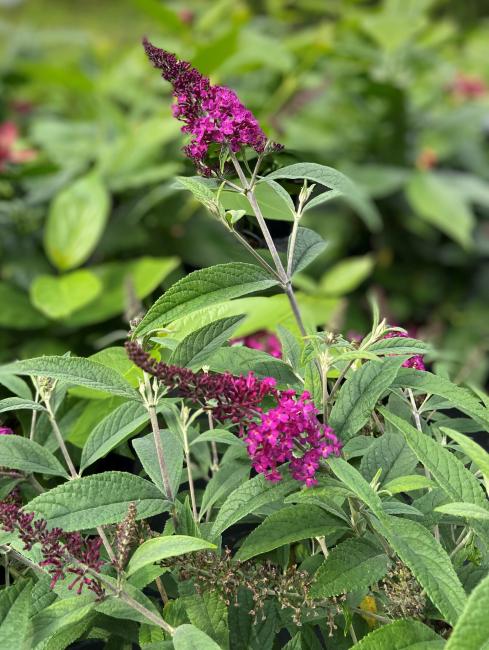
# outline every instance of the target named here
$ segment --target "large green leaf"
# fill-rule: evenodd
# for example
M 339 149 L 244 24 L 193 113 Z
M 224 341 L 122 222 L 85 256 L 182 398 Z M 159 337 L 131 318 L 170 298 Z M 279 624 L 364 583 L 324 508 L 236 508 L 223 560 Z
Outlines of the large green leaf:
M 278 501 L 282 501 L 285 496 L 293 491 L 297 488 L 297 482 L 287 475 L 280 481 L 276 483 L 269 482 L 263 475 L 258 475 L 245 483 L 232 492 L 221 507 L 211 530 L 211 538 L 216 538 L 225 530 L 244 517 L 264 505 Z
M 240 315 L 217 320 L 191 333 L 180 342 L 173 352 L 170 359 L 170 363 L 183 367 L 200 368 L 206 362 L 213 352 L 222 346 L 230 337 L 235 330 L 244 319 L 244 316 Z
M 368 350 L 377 354 L 423 354 L 431 351 L 432 346 L 426 342 L 408 337 L 393 336 L 392 338 L 388 338 L 382 339 L 368 346 Z
M 98 242 L 104 231 L 110 208 L 110 197 L 100 177 L 95 173 L 89 173 L 61 191 L 56 197 L 50 209 L 44 235 L 44 242 L 47 255 L 53 264 L 62 270 L 70 269 L 78 266 L 88 259 Z
M 102 292 L 102 284 L 97 276 L 86 268 L 59 277 L 46 275 L 37 276 L 30 288 L 30 294 L 32 302 L 40 311 L 50 318 L 55 319 L 65 318 L 95 299 Z
M 475 218 L 469 206 L 460 193 L 448 182 L 433 172 L 417 172 L 412 175 L 406 189 L 407 196 L 416 214 L 465 248 L 469 247 L 472 242 L 472 233 L 475 223 Z
M 360 369 L 355 371 L 341 388 L 330 415 L 330 424 L 341 439 L 345 441 L 352 437 L 367 421 L 377 402 L 382 395 L 393 382 L 403 362 L 403 357 L 399 358 L 389 358 L 381 362 L 371 361 L 364 363 Z
M 270 515 L 256 528 L 250 533 L 236 554 L 235 558 L 244 561 L 284 545 L 319 536 L 325 536 L 346 528 L 344 523 L 321 508 L 313 505 L 305 504 L 299 504 L 285 507 Z
M 219 647 L 224 650 L 228 650 L 229 644 L 229 636 L 227 620 L 228 616 L 228 610 L 223 596 L 216 590 L 207 590 L 202 593 L 196 593 L 194 587 L 188 584 L 179 584 L 180 599 L 184 605 L 187 616 L 191 623 L 219 644 Z
M 84 619 L 89 617 L 95 606 L 95 601 L 93 597 L 89 595 L 83 595 L 78 597 L 59 599 L 41 611 L 32 618 L 30 634 L 30 647 L 36 649 L 41 643 L 58 636 L 64 630 L 73 628 Z
M 31 608 L 30 599 L 32 585 L 32 581 L 18 580 L 13 586 L 3 589 L 0 593 L 0 648 L 11 649 L 24 647 L 24 640 L 28 631 L 30 608 Z
M 127 514 L 129 503 L 135 502 L 137 510 L 137 519 L 146 518 L 165 511 L 168 507 L 168 502 L 163 499 L 160 490 L 147 480 L 124 472 L 112 471 L 71 480 L 40 495 L 26 505 L 26 510 L 33 511 L 39 516 L 48 520 L 51 526 L 57 526 L 69 532 L 87 529 L 107 524 L 119 523 Z
M 411 474 L 417 465 L 417 459 L 403 438 L 397 434 L 391 432 L 387 432 L 374 441 L 368 448 L 362 458 L 360 467 L 362 473 L 368 481 L 372 480 L 380 468 L 382 471 L 380 478 L 382 485 L 399 477 Z
M 263 216 L 267 219 L 274 220 L 293 221 L 293 205 L 286 192 L 282 192 L 269 182 L 260 182 L 255 189 L 255 196 L 262 212 Z M 242 210 L 249 215 L 253 215 L 253 209 L 245 195 L 232 191 L 224 190 L 220 196 L 220 200 L 223 207 L 227 210 Z M 270 177 L 268 177 L 262 181 L 268 181 Z
M 80 465 L 81 471 L 97 460 L 105 456 L 115 447 L 124 441 L 134 433 L 149 420 L 149 416 L 147 410 L 143 404 L 139 402 L 131 401 L 123 404 L 111 412 L 99 422 L 91 432 L 83 448 Z
M 407 422 L 382 407 L 381 411 L 385 419 L 394 424 L 403 435 L 406 441 L 420 461 L 431 474 L 434 479 L 451 500 L 455 502 L 467 502 L 486 508 L 489 513 L 487 506 L 487 500 L 479 482 L 471 472 L 467 470 L 463 464 L 456 456 L 427 435 L 420 432 Z
M 0 438 L 0 465 L 12 469 L 16 469 L 28 472 L 68 477 L 66 472 L 54 455 L 36 442 L 20 436 L 14 435 L 2 435 Z
M 250 293 L 263 290 L 276 285 L 277 281 L 256 265 L 237 262 L 217 265 L 191 273 L 177 282 L 161 297 L 155 302 L 134 332 L 135 336 L 142 336 L 180 317 L 198 309 Z
M 445 650 L 483 650 L 487 647 L 487 643 L 489 639 L 489 618 L 487 614 L 489 606 L 489 574 L 474 588 L 466 604 L 465 608 L 455 626 L 445 647 Z
M 172 639 L 175 650 L 221 650 L 220 646 L 202 631 L 192 625 L 185 624 L 178 627 Z
M 379 496 L 355 468 L 340 458 L 329 458 L 328 463 L 337 477 L 368 506 L 375 516 L 371 518 L 372 523 L 379 533 L 383 535 L 400 558 L 410 569 L 435 605 L 450 623 L 454 624 L 463 609 L 466 599 L 465 593 L 448 555 L 441 545 L 424 526 L 416 522 L 385 514 Z
M 167 558 L 177 556 L 204 549 L 216 549 L 215 545 L 203 539 L 179 535 L 159 537 L 147 540 L 140 546 L 136 550 L 130 559 L 129 563 L 126 570 L 128 577 L 146 565 L 155 563 Z
M 391 387 L 408 387 L 422 392 L 428 394 L 433 394 L 444 398 L 453 404 L 457 408 L 476 420 L 483 425 L 485 429 L 489 431 L 489 409 L 483 407 L 479 401 L 472 392 L 467 389 L 459 387 L 448 380 L 427 371 L 420 372 L 414 369 L 402 368 L 393 383 Z
M 250 468 L 249 462 L 239 463 L 224 463 L 207 484 L 203 494 L 200 509 L 200 517 L 202 518 L 211 507 L 218 501 L 226 497 L 244 481 L 249 478 Z M 239 441 L 239 439 L 231 435 L 234 439 Z M 200 435 L 197 441 L 200 441 Z
M 140 396 L 120 374 L 104 365 L 88 359 L 79 357 L 55 356 L 47 356 L 18 361 L 0 367 L 0 373 L 34 376 L 46 376 L 54 379 L 58 379 L 75 385 L 84 386 L 131 399 L 140 400 Z
M 88 324 L 101 322 L 114 316 L 122 314 L 133 301 L 133 295 L 140 301 L 157 288 L 161 283 L 179 264 L 178 258 L 174 257 L 163 258 L 149 257 L 142 257 L 131 261 L 119 262 L 112 262 L 98 266 L 91 267 L 90 271 L 98 278 L 102 285 L 102 291 L 90 304 L 78 310 L 70 316 L 64 319 L 64 323 L 72 327 L 80 327 Z
M 349 178 L 337 170 L 315 163 L 297 163 L 275 171 L 268 175 L 265 180 L 288 179 L 306 179 L 329 188 L 335 191 L 335 196 L 341 196 L 354 208 L 372 230 L 379 230 L 381 223 L 380 217 L 377 210 L 360 188 L 353 183 Z
M 324 562 L 315 574 L 311 593 L 312 597 L 325 598 L 352 591 L 358 591 L 372 585 L 382 578 L 387 572 L 389 564 L 389 560 L 385 553 L 365 540 L 359 539 L 350 539 L 333 548 Z
M 0 328 L 6 328 L 16 330 L 25 330 L 41 328 L 48 323 L 46 317 L 34 308 L 29 300 L 28 295 L 13 285 L 0 280 L 0 303 L 3 307 L 0 310 Z
M 440 650 L 444 647 L 445 641 L 440 637 L 429 627 L 418 621 L 412 620 L 399 620 L 384 626 L 380 627 L 361 639 L 362 640 L 353 647 L 359 650 Z
M 163 454 L 168 471 L 170 485 L 174 494 L 178 491 L 181 479 L 183 463 L 183 448 L 182 443 L 177 434 L 170 430 L 160 430 L 161 445 L 163 450 Z M 133 440 L 132 444 L 141 463 L 145 471 L 157 487 L 165 494 L 165 492 L 157 455 L 153 433 Z

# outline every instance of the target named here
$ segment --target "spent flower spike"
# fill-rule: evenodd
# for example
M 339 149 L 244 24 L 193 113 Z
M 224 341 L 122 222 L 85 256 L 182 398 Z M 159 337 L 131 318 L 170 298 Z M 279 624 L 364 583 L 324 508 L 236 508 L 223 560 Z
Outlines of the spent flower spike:
M 233 152 L 237 152 L 243 147 L 250 147 L 260 153 L 265 151 L 267 139 L 253 113 L 242 104 L 234 91 L 224 86 L 212 85 L 210 81 L 188 62 L 178 59 L 174 54 L 156 47 L 145 38 L 142 42 L 148 57 L 155 67 L 162 71 L 162 77 L 172 84 L 175 101 L 173 108 L 173 115 L 184 124 L 181 131 L 191 136 L 190 142 L 184 149 L 187 156 L 192 159 L 202 171 L 208 169 L 203 162 L 211 144 L 228 145 Z

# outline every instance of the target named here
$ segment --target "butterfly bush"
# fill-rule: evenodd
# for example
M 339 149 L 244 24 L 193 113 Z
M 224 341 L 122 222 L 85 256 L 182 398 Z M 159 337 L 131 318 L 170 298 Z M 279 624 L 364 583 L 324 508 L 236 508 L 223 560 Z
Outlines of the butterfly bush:
M 264 152 L 267 143 L 267 139 L 252 112 L 241 103 L 235 92 L 224 86 L 212 85 L 209 79 L 203 75 L 188 62 L 178 59 L 174 54 L 154 46 L 145 38 L 143 44 L 148 57 L 155 67 L 159 69 L 163 78 L 172 84 L 175 101 L 172 110 L 175 117 L 184 123 L 181 131 L 191 136 L 190 142 L 183 151 L 204 171 L 209 168 L 203 163 L 212 144 L 227 144 L 233 152 L 237 152 L 243 147 L 250 147 L 257 152 Z

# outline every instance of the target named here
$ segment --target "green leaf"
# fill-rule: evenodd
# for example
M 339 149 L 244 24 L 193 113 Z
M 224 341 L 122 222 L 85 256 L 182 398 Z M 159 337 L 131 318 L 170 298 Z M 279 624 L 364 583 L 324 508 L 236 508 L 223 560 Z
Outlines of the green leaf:
M 298 227 L 292 265 L 292 275 L 303 270 L 317 257 L 323 252 L 328 244 L 314 231 L 306 228 Z M 289 250 L 291 241 L 289 237 Z
M 472 519 L 485 521 L 489 521 L 489 510 L 481 507 L 472 503 L 462 502 L 452 502 L 436 507 L 435 511 L 457 517 L 461 517 L 465 519 Z
M 44 275 L 39 276 L 35 279 L 30 288 L 31 301 L 38 309 L 51 319 L 59 319 L 67 317 L 96 298 L 102 292 L 102 285 L 98 277 L 89 270 L 83 269 L 59 277 Z
M 2 435 L 0 438 L 0 465 L 11 469 L 15 469 L 33 473 L 39 473 L 58 476 L 68 477 L 67 473 L 54 455 L 36 442 L 17 435 Z
M 271 377 L 275 378 L 279 384 L 288 386 L 293 385 L 298 383 L 298 379 L 290 367 L 282 361 L 273 357 L 267 353 L 251 349 L 244 346 L 233 346 L 219 349 L 208 359 L 207 364 L 211 370 L 222 373 L 226 372 L 230 372 L 235 375 L 246 374 L 251 371 L 260 379 Z
M 347 381 L 342 385 L 330 416 L 330 424 L 334 429 L 336 433 L 344 442 L 360 430 L 367 421 L 381 396 L 394 381 L 404 360 L 402 357 L 385 359 L 382 363 L 370 361 L 362 365 L 360 369 L 355 371 Z
M 416 522 L 388 515 L 384 512 L 381 500 L 378 495 L 356 469 L 341 458 L 329 458 L 328 464 L 339 479 L 367 505 L 375 516 L 371 518 L 371 522 L 378 532 L 383 535 L 400 558 L 410 569 L 436 607 L 451 624 L 455 622 L 462 610 L 466 599 L 465 593 L 448 555 L 441 545 L 424 526 Z
M 87 260 L 97 245 L 104 231 L 110 208 L 110 197 L 100 177 L 93 172 L 75 181 L 58 194 L 52 204 L 49 212 L 44 235 L 44 243 L 47 255 L 52 263 L 61 270 L 67 270 L 78 266 Z
M 83 596 L 61 599 L 56 601 L 50 605 L 33 617 L 32 622 L 30 645 L 31 648 L 37 648 L 38 645 L 65 630 L 73 627 L 84 619 L 90 615 L 95 605 L 95 601 L 93 597 L 89 595 L 81 595 Z
M 80 464 L 81 471 L 97 460 L 105 456 L 115 447 L 126 440 L 133 434 L 137 432 L 149 419 L 148 413 L 144 405 L 139 402 L 130 401 L 123 404 L 111 412 L 99 422 L 91 432 L 83 448 Z
M 350 539 L 333 548 L 324 562 L 315 574 L 313 584 L 311 588 L 311 596 L 318 598 L 325 598 L 345 593 L 351 591 L 358 591 L 371 586 L 383 577 L 387 572 L 389 564 L 389 559 L 383 552 L 366 541 L 361 539 Z
M 367 279 L 371 273 L 374 267 L 374 261 L 371 255 L 364 255 L 366 256 L 352 257 L 340 261 L 327 271 L 320 279 L 320 290 L 328 295 L 341 296 L 353 291 Z
M 244 481 L 248 479 L 250 471 L 249 461 L 245 463 L 227 463 L 222 465 L 207 484 L 203 494 L 200 509 L 200 517 L 201 519 L 214 504 L 224 497 L 226 497 Z
M 368 350 L 379 355 L 384 354 L 424 354 L 432 350 L 432 346 L 431 345 L 423 341 L 407 337 L 399 337 L 395 336 L 393 337 L 380 340 L 368 346 Z
M 167 558 L 177 556 L 204 549 L 216 549 L 215 545 L 202 539 L 180 535 L 173 535 L 159 537 L 147 540 L 140 546 L 136 550 L 131 557 L 126 570 L 127 576 L 131 575 L 146 565 L 155 563 Z
M 385 536 L 389 543 L 402 560 L 409 568 L 434 604 L 450 624 L 454 624 L 464 608 L 466 601 L 466 595 L 447 553 L 441 545 L 424 526 L 417 522 L 392 516 L 384 517 L 379 520 L 373 519 L 372 523 L 379 533 Z
M 382 490 L 391 493 L 392 495 L 404 492 L 414 491 L 420 489 L 432 488 L 436 485 L 425 476 L 414 474 L 416 475 L 401 476 L 389 481 L 382 486 Z
M 25 330 L 43 328 L 48 322 L 44 315 L 33 307 L 26 293 L 14 286 L 4 281 L 0 281 L 0 303 L 3 307 L 0 311 L 0 328 L 6 328 L 16 330 Z
M 228 615 L 227 608 L 222 595 L 216 590 L 208 590 L 201 594 L 196 593 L 194 587 L 187 583 L 179 585 L 179 591 L 189 620 L 194 625 L 211 638 L 218 643 L 221 648 L 227 649 L 229 645 L 229 637 L 227 621 Z
M 487 509 L 487 500 L 479 482 L 471 472 L 467 470 L 463 464 L 456 456 L 427 435 L 421 432 L 404 420 L 382 408 L 381 412 L 386 420 L 396 426 L 403 435 L 406 441 L 425 468 L 429 470 L 434 479 L 452 501 L 478 505 Z
M 28 383 L 22 379 L 12 374 L 13 375 L 0 375 L 0 384 L 9 390 L 10 392 L 24 400 L 31 401 L 32 399 L 32 392 L 30 387 Z
M 307 179 L 311 181 L 327 187 L 336 192 L 335 196 L 342 196 L 358 213 L 364 220 L 370 229 L 374 230 L 378 230 L 382 224 L 377 210 L 362 190 L 355 185 L 348 177 L 335 169 L 314 163 L 297 163 L 277 170 L 266 176 L 266 180 L 285 179 Z
M 406 189 L 407 197 L 413 209 L 418 216 L 432 225 L 465 248 L 469 247 L 472 243 L 472 233 L 475 223 L 475 218 L 467 203 L 459 192 L 448 182 L 438 175 L 432 172 L 417 172 L 412 175 Z
M 224 216 L 224 209 L 219 205 L 213 192 L 205 181 L 205 180 L 200 177 L 182 177 L 180 176 L 176 179 L 181 187 L 191 192 L 195 199 L 207 208 L 212 213 L 219 216 Z
M 489 607 L 489 575 L 487 575 L 475 588 L 470 595 L 465 607 L 446 644 L 445 650 L 482 650 L 487 647 L 487 642 L 489 638 L 489 617 L 486 615 Z
M 284 545 L 319 536 L 325 536 L 337 531 L 346 530 L 344 523 L 321 508 L 310 504 L 299 504 L 285 507 L 270 515 L 256 528 L 249 534 L 236 554 L 236 559 L 244 561 Z
M 457 386 L 448 380 L 427 371 L 420 372 L 414 369 L 402 368 L 398 374 L 392 385 L 393 388 L 404 387 L 408 387 L 419 391 L 426 394 L 433 394 L 444 398 L 456 407 L 483 425 L 485 429 L 489 431 L 489 409 L 483 407 L 478 400 L 470 390 Z
M 160 436 L 163 453 L 168 470 L 170 485 L 174 494 L 177 492 L 180 484 L 183 464 L 183 450 L 182 443 L 177 434 L 169 429 L 160 430 Z M 141 463 L 146 473 L 163 494 L 165 494 L 161 472 L 158 461 L 153 434 L 152 433 L 143 437 L 133 440 L 132 444 Z
M 134 332 L 134 336 L 142 336 L 182 316 L 202 308 L 250 293 L 264 290 L 277 284 L 277 280 L 269 276 L 267 272 L 255 265 L 237 262 L 217 265 L 196 271 L 186 276 L 173 285 L 167 292 L 154 303 Z
M 297 482 L 288 475 L 284 476 L 280 482 L 272 483 L 266 479 L 263 475 L 258 475 L 245 483 L 232 492 L 221 507 L 211 530 L 210 537 L 215 539 L 225 530 L 246 516 L 264 505 L 278 501 L 282 501 L 285 496 L 293 491 L 297 488 Z
M 200 368 L 205 363 L 215 350 L 219 349 L 231 336 L 234 331 L 243 321 L 245 317 L 241 315 L 217 320 L 191 333 L 181 341 L 171 355 L 169 363 L 177 365 L 181 367 L 188 367 L 196 369 Z
M 409 474 L 414 470 L 417 464 L 417 458 L 402 437 L 394 433 L 387 432 L 375 440 L 374 443 L 368 448 L 362 459 L 360 467 L 362 475 L 369 481 L 373 479 L 379 469 L 381 469 L 380 481 L 382 485 L 386 482 L 390 481 L 404 475 Z
M 0 647 L 7 649 L 21 648 L 24 647 L 24 640 L 28 631 L 30 608 L 30 598 L 32 586 L 32 581 L 19 580 L 13 586 L 3 589 L 0 593 Z
M 418 621 L 412 620 L 398 620 L 375 630 L 361 639 L 362 640 L 353 647 L 359 650 L 440 650 L 444 647 L 445 641 L 440 637 L 429 627 Z
M 71 327 L 80 327 L 89 324 L 101 322 L 114 316 L 122 314 L 133 301 L 135 296 L 138 300 L 142 300 L 159 286 L 164 279 L 178 266 L 179 260 L 175 257 L 164 258 L 145 257 L 126 262 L 113 262 L 98 266 L 91 267 L 90 271 L 98 278 L 102 285 L 102 292 L 88 305 L 80 309 L 63 321 Z
M 147 518 L 167 510 L 168 502 L 163 499 L 160 490 L 147 480 L 124 472 L 111 471 L 72 480 L 56 487 L 30 501 L 26 509 L 49 521 L 50 526 L 57 526 L 69 532 L 83 530 L 107 524 L 119 523 L 127 514 L 129 503 L 134 502 L 137 508 L 137 519 Z
M 196 443 L 209 442 L 214 441 L 225 445 L 244 447 L 244 441 L 228 430 L 220 429 L 213 429 L 199 435 L 197 438 L 190 443 L 190 447 Z
M 24 399 L 16 397 L 6 398 L 7 399 L 0 400 L 0 413 L 19 410 L 46 411 L 43 405 L 37 402 L 28 399 Z
M 286 192 L 278 190 L 275 184 L 273 186 L 269 181 L 271 177 L 267 177 L 256 185 L 254 193 L 263 215 L 268 220 L 292 221 L 294 217 L 293 206 L 290 198 Z M 219 197 L 223 206 L 227 210 L 244 210 L 247 215 L 254 215 L 253 209 L 245 195 L 234 191 L 230 191 L 224 190 Z
M 445 427 L 441 427 L 441 431 L 457 442 L 463 451 L 475 464 L 482 472 L 485 476 L 489 478 L 489 454 L 483 448 L 470 438 L 450 428 Z
M 192 625 L 185 624 L 178 627 L 172 639 L 175 650 L 221 650 L 220 646 L 215 643 L 210 637 L 200 630 Z
M 122 377 L 119 373 L 99 363 L 80 357 L 54 356 L 46 356 L 25 360 L 17 361 L 0 367 L 0 373 L 34 376 L 44 376 L 65 381 L 71 384 L 88 387 L 135 400 L 140 400 L 140 395 Z

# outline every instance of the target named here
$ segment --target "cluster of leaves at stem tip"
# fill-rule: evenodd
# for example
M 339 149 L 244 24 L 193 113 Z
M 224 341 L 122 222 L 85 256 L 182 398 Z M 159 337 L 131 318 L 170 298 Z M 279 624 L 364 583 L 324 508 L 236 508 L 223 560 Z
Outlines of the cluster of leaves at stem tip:
M 93 359 L 67 355 L 18 360 L 0 367 L 0 381 L 11 394 L 0 402 L 1 537 L 6 587 L 0 592 L 0 642 L 1 647 L 65 648 L 78 639 L 100 638 L 120 648 L 134 642 L 142 648 L 212 649 L 355 647 L 365 650 L 400 647 L 479 650 L 489 638 L 489 624 L 483 610 L 489 602 L 489 456 L 468 434 L 489 428 L 488 397 L 429 371 L 437 357 L 428 344 L 382 318 L 372 302 L 372 328 L 366 335 L 349 337 L 317 326 L 296 286 L 296 278 L 327 244 L 300 223 L 308 205 L 342 195 L 356 211 L 373 209 L 361 191 L 342 173 L 315 163 L 280 166 L 280 146 L 271 141 L 231 89 L 213 85 L 190 64 L 144 40 L 145 53 L 174 89 L 174 113 L 191 140 L 184 150 L 195 164 L 200 176 L 177 179 L 246 248 L 250 261 L 222 264 L 192 272 L 169 288 L 129 330 L 127 343 Z M 249 330 L 244 295 L 277 291 L 289 315 L 274 332 Z M 293 219 L 287 247 L 277 245 L 271 234 L 259 187 L 275 192 Z M 110 453 L 132 459 L 133 471 L 97 471 L 94 465 Z M 253 216 L 265 249 L 253 247 L 239 229 L 244 215 Z M 229 193 L 241 208 L 225 210 L 221 198 Z M 286 182 L 301 190 L 289 196 Z

